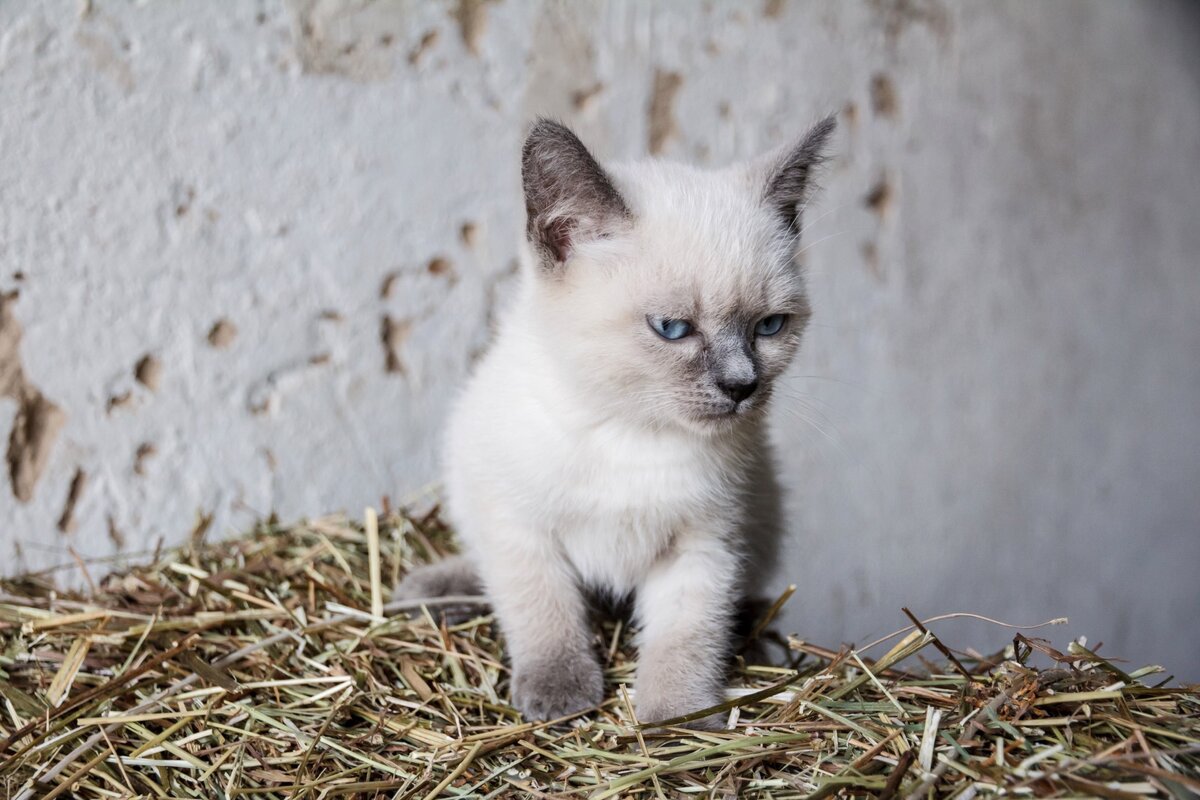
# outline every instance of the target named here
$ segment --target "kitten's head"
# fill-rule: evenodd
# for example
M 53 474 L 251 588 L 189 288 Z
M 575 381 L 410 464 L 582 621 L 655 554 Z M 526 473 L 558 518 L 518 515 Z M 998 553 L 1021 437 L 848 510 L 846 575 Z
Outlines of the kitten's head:
M 603 168 L 569 129 L 547 120 L 537 122 L 524 145 L 522 169 L 527 211 L 527 236 L 533 251 L 532 307 L 541 334 L 587 398 L 612 414 L 639 419 L 655 426 L 675 425 L 704 432 L 726 430 L 765 407 L 775 379 L 791 362 L 809 314 L 802 276 L 796 263 L 801 213 L 813 189 L 812 179 L 835 123 L 831 117 L 818 124 L 796 144 L 753 163 L 712 171 L 661 161 Z

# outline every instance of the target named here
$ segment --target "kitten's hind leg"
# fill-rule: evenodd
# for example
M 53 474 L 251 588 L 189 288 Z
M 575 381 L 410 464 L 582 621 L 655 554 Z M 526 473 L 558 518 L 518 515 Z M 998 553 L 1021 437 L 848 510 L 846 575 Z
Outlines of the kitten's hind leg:
M 416 568 L 404 577 L 394 591 L 392 600 L 398 602 L 414 602 L 426 599 L 435 599 L 452 596 L 480 596 L 480 603 L 431 606 L 432 611 L 439 611 L 450 621 L 461 621 L 471 618 L 475 610 L 484 604 L 483 587 L 474 566 L 465 555 L 454 555 L 434 563 Z M 409 610 L 419 610 L 415 607 Z

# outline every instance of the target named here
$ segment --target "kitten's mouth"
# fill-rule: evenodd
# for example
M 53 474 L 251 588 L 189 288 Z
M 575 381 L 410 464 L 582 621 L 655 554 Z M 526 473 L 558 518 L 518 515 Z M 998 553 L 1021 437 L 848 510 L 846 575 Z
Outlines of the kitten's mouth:
M 741 420 L 756 417 L 765 408 L 768 395 L 763 391 L 752 397 L 737 401 L 721 397 L 712 397 L 690 403 L 679 410 L 687 425 L 698 432 L 715 433 L 737 426 Z
M 759 404 L 749 401 L 742 401 L 735 403 L 726 403 L 708 407 L 699 415 L 703 421 L 712 422 L 726 422 L 749 414 L 757 408 Z

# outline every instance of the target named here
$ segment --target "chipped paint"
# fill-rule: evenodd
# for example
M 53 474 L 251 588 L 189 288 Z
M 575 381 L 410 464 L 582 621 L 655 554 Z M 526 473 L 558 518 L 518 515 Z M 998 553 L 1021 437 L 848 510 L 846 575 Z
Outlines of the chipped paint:
M 9 293 L 0 293 L 0 397 L 18 398 L 25 390 L 25 379 L 20 354 L 21 327 L 12 308 L 20 295 L 16 291 Z
M 933 34 L 944 45 L 951 37 L 952 25 L 950 14 L 945 5 L 939 0 L 869 0 L 876 16 L 882 23 L 884 32 L 890 47 L 895 48 L 904 34 L 914 27 L 923 29 Z
M 396 59 L 393 43 L 408 31 L 410 15 L 407 4 L 386 2 L 340 3 L 317 0 L 290 0 L 287 4 L 295 58 L 305 73 L 339 77 L 362 83 L 378 82 L 387 79 L 394 71 Z
M 119 31 L 111 26 L 111 20 L 106 30 L 96 26 L 91 29 L 81 29 L 76 31 L 75 40 L 79 47 L 90 56 L 94 68 L 126 93 L 131 92 L 135 86 L 134 72 L 128 59 L 131 43 Z
M 400 278 L 400 274 L 397 270 L 386 274 L 380 286 L 379 295 L 380 299 L 385 300 L 391 298 L 395 290 Z
M 9 437 L 6 458 L 12 491 L 15 497 L 22 502 L 28 502 L 33 499 L 35 489 L 49 461 L 53 448 L 66 421 L 66 414 L 57 406 L 39 393 L 22 395 Z
M 210 329 L 207 338 L 210 345 L 217 349 L 225 349 L 230 347 L 233 343 L 237 336 L 238 330 L 235 324 L 229 320 L 223 318 L 214 323 Z
M 452 264 L 448 258 L 442 256 L 438 256 L 431 259 L 425 268 L 430 275 L 456 280 L 456 275 Z
M 7 293 L 0 292 L 0 397 L 16 401 L 17 409 L 9 436 L 5 459 L 12 493 L 21 502 L 31 502 L 36 487 L 46 467 L 60 432 L 66 421 L 66 414 L 55 404 L 46 398 L 27 378 L 21 358 L 22 330 L 14 309 L 20 293 L 15 291 Z
M 847 101 L 842 109 L 841 116 L 846 126 L 852 134 L 856 132 L 859 124 L 859 118 L 858 105 L 852 101 Z
M 126 538 L 114 519 L 113 515 L 109 514 L 106 517 L 105 531 L 108 539 L 114 548 L 119 551 L 124 549 L 126 544 Z
M 899 110 L 899 102 L 895 85 L 889 75 L 881 72 L 873 75 L 871 79 L 870 90 L 873 111 L 878 116 L 888 118 L 895 118 Z
M 107 401 L 106 408 L 108 412 L 125 407 L 131 404 L 133 400 L 132 393 L 128 391 L 124 391 L 110 396 Z
M 89 475 L 81 468 L 77 468 L 71 481 L 61 515 L 57 524 L 58 530 L 65 534 L 73 533 L 77 526 L 75 515 L 76 507 L 80 500 L 87 485 Z
M 137 448 L 135 452 L 132 469 L 134 473 L 139 476 L 146 476 L 146 471 L 147 461 L 157 454 L 157 447 L 151 442 L 142 442 Z
M 440 37 L 438 30 L 432 29 L 423 34 L 416 45 L 410 51 L 408 57 L 408 61 L 411 66 L 419 66 L 424 59 L 437 43 Z
M 572 93 L 572 104 L 575 110 L 582 113 L 586 113 L 593 108 L 604 91 L 606 87 L 602 81 L 598 81 L 588 86 Z
M 386 372 L 396 374 L 406 374 L 407 370 L 401 354 L 401 349 L 411 330 L 412 324 L 411 320 L 398 319 L 386 314 L 381 318 L 381 330 L 380 335 L 385 355 L 384 364 Z
M 477 56 L 480 52 L 481 44 L 486 28 L 487 20 L 487 6 L 496 0 L 456 0 L 454 11 L 454 16 L 459 28 L 461 39 L 471 53 Z
M 460 232 L 459 237 L 462 244 L 469 249 L 473 249 L 478 245 L 479 229 L 478 225 L 470 221 L 466 221 L 460 227 Z
M 674 110 L 677 94 L 683 83 L 683 76 L 676 72 L 659 69 L 654 72 L 652 91 L 648 109 L 648 151 L 652 154 L 657 155 L 662 153 L 670 140 L 676 137 L 679 132 Z
M 882 283 L 885 279 L 880 260 L 878 245 L 872 241 L 862 243 L 860 250 L 864 264 L 865 264 L 870 275 L 876 280 Z
M 134 377 L 141 384 L 153 392 L 157 391 L 161 383 L 163 368 L 161 360 L 153 354 L 145 354 L 136 364 L 134 368 Z
M 894 179 L 886 173 L 877 180 L 864 199 L 865 206 L 882 219 L 887 217 L 892 211 L 894 200 Z

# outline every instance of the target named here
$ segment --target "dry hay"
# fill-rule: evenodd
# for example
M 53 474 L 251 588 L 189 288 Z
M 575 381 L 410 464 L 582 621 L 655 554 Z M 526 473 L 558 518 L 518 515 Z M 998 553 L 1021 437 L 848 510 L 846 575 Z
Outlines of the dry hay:
M 1157 686 L 1157 667 L 1129 673 L 1078 644 L 1065 654 L 1019 635 L 1006 653 L 992 658 L 955 656 L 923 626 L 901 633 L 867 656 L 866 649 L 829 652 L 792 638 L 790 667 L 737 667 L 727 708 L 733 725 L 728 732 L 653 731 L 634 722 L 631 712 L 632 657 L 623 626 L 612 622 L 596 642 L 606 664 L 608 699 L 598 711 L 555 724 L 527 723 L 505 702 L 508 673 L 490 616 L 450 626 L 429 611 L 380 617 L 384 590 L 406 569 L 449 550 L 448 532 L 433 513 L 420 518 L 396 514 L 362 525 L 331 517 L 288 527 L 266 522 L 245 537 L 213 544 L 198 541 L 147 566 L 105 578 L 94 597 L 55 594 L 44 576 L 0 582 L 0 796 L 103 798 L 142 796 L 179 798 L 696 797 L 958 796 L 998 794 L 1130 798 L 1152 795 L 1186 797 L 1200 789 L 1200 697 L 1195 689 Z

